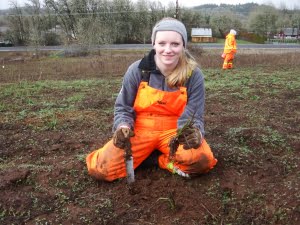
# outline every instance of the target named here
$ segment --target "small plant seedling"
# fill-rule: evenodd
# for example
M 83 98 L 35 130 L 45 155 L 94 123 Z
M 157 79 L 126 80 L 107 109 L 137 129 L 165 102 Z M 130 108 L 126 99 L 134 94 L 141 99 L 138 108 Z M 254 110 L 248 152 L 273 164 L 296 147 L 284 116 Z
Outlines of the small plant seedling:
M 183 134 L 185 130 L 192 128 L 194 124 L 194 117 L 195 113 L 193 113 L 192 117 L 188 120 L 187 121 L 182 128 L 178 129 L 176 135 L 170 139 L 169 146 L 170 150 L 169 157 L 172 159 L 174 156 L 178 148 L 179 144 L 179 137 Z

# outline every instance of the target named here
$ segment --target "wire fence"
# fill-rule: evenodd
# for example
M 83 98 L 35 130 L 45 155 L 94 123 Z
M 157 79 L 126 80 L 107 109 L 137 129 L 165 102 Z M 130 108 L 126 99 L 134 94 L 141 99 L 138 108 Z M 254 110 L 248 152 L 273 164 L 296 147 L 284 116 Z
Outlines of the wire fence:
M 282 38 L 274 39 L 270 39 L 265 43 L 278 44 L 300 44 L 300 37 L 298 38 Z

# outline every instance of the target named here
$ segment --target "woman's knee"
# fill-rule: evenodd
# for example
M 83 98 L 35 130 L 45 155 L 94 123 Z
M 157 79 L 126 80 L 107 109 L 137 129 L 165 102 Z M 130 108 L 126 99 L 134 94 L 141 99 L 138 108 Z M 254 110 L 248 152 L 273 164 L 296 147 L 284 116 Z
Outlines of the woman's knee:
M 217 163 L 217 159 L 215 159 L 212 152 L 210 148 L 205 141 L 199 148 L 199 149 L 186 150 L 180 151 L 180 152 L 176 157 L 178 164 L 180 164 L 182 169 L 186 172 L 192 174 L 198 174 L 205 173 L 212 169 L 216 164 Z

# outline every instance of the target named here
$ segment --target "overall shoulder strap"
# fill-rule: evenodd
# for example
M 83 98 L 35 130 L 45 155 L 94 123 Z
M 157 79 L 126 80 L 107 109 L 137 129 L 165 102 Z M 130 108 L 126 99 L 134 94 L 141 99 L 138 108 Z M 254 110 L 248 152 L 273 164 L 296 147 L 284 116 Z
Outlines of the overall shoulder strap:
M 151 71 L 143 70 L 141 70 L 142 81 L 144 81 L 148 83 L 150 78 Z

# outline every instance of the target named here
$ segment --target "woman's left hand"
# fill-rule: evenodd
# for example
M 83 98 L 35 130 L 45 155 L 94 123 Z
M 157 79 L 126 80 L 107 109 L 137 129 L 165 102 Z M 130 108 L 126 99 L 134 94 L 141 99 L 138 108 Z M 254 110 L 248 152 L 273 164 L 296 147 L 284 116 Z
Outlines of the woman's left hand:
M 183 131 L 183 133 L 179 135 L 178 140 L 180 145 L 181 144 L 182 144 L 184 149 L 187 150 L 192 148 L 196 149 L 199 148 L 202 142 L 202 135 L 199 129 L 194 127 L 193 128 L 189 128 Z

